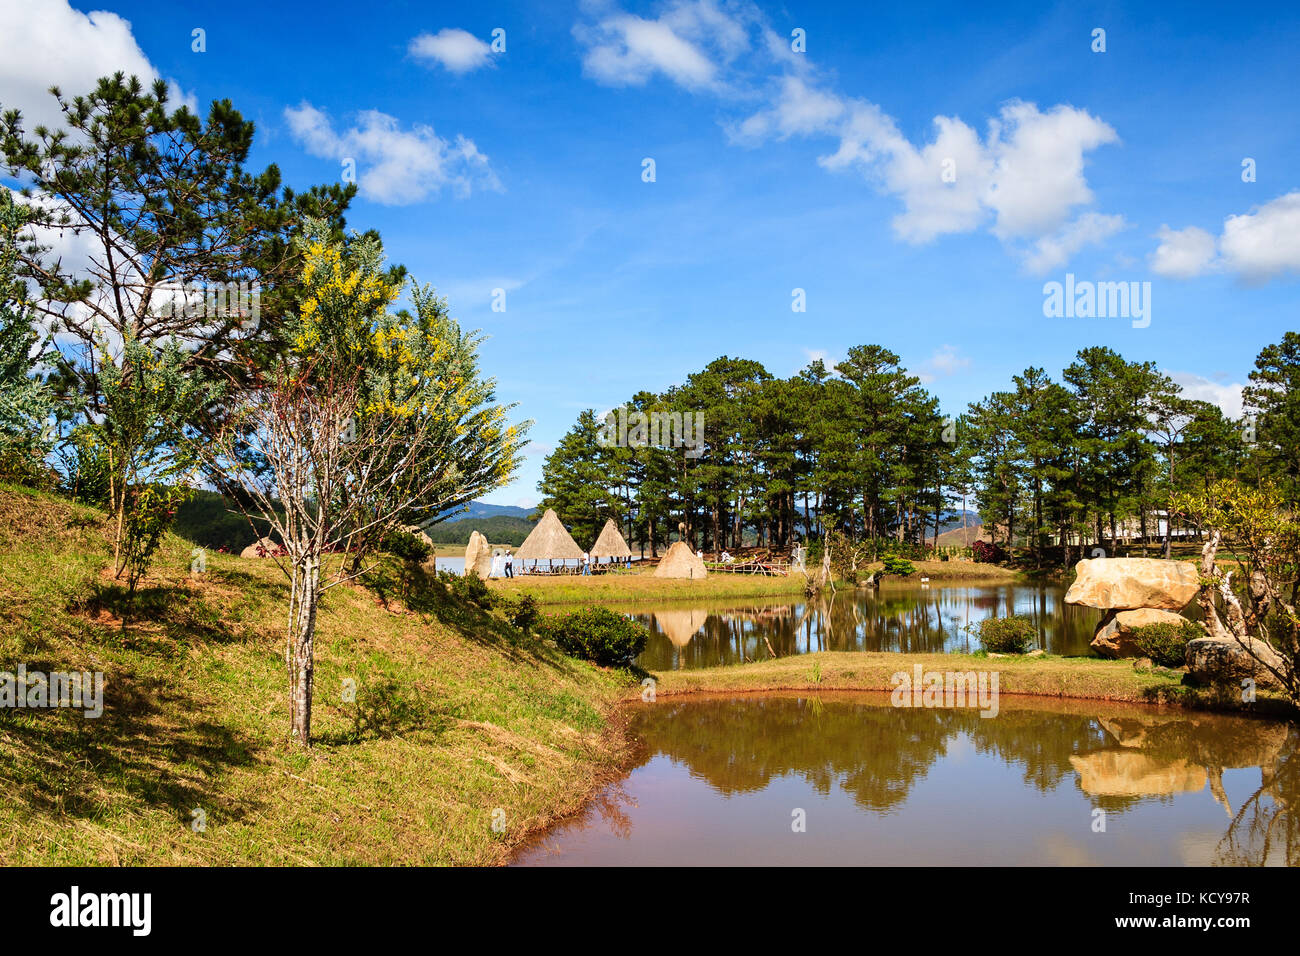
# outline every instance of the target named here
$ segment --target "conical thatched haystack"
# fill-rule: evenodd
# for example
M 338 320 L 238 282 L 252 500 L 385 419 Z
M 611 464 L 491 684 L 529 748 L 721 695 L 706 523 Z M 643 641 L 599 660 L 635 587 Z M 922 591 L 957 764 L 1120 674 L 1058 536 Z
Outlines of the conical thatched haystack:
M 580 560 L 583 552 L 564 527 L 553 509 L 547 509 L 541 520 L 533 529 L 515 553 L 515 559 L 521 562 L 529 560 Z
M 465 558 L 465 574 L 473 573 L 485 581 L 490 576 L 492 559 L 492 550 L 485 536 L 476 530 L 471 533 L 467 546 Z
M 240 558 L 255 558 L 279 556 L 284 554 L 284 550 L 271 537 L 265 537 L 241 550 Z
M 679 541 L 673 543 L 655 570 L 653 576 L 661 578 L 676 578 L 699 579 L 707 576 L 707 571 L 703 562 L 685 542 Z
M 655 611 L 654 617 L 657 625 L 674 646 L 683 648 L 703 628 L 708 616 L 707 610 L 690 610 Z
M 592 559 L 605 557 L 622 559 L 630 557 L 632 552 L 613 519 L 608 519 L 590 552 Z

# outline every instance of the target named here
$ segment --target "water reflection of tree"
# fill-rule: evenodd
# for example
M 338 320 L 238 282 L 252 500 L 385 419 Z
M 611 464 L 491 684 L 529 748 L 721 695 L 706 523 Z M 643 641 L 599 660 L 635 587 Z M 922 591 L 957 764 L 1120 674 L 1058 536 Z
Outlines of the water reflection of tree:
M 972 649 L 966 627 L 992 615 L 1027 614 L 1036 621 L 1043 646 L 1054 653 L 1077 653 L 1086 650 L 1100 611 L 1064 605 L 1060 587 L 1016 585 L 955 587 L 884 587 L 878 590 L 849 588 L 809 601 L 793 601 L 693 609 L 706 619 L 687 643 L 656 625 L 660 610 L 642 612 L 638 617 L 664 638 L 654 640 L 639 662 L 649 670 L 703 667 L 769 657 L 768 643 L 779 656 L 826 650 L 931 653 Z
M 725 795 L 753 792 L 766 788 L 773 778 L 792 774 L 803 778 L 820 793 L 828 794 L 835 785 L 852 796 L 865 809 L 884 809 L 901 804 L 913 784 L 941 754 L 965 713 L 935 710 L 906 711 L 887 707 L 857 706 L 840 702 L 813 710 L 806 699 L 780 697 L 749 701 L 739 707 L 732 701 L 661 702 L 638 713 L 637 729 L 653 749 L 683 763 Z
M 995 754 L 1009 764 L 1020 765 L 1025 783 L 1042 792 L 1053 790 L 1067 777 L 1075 774 L 1070 758 L 1082 750 L 1098 746 L 1103 740 L 1103 732 L 1089 719 L 1076 714 L 1063 714 L 1040 711 L 1003 710 L 994 718 L 975 718 L 977 722 L 972 734 L 977 753 Z
M 1290 743 L 1269 766 L 1261 767 L 1261 784 L 1234 814 L 1227 832 L 1216 848 L 1215 864 L 1245 866 L 1262 866 L 1270 863 L 1300 866 L 1300 741 L 1300 734 L 1293 733 Z
M 1300 734 L 1274 722 L 1210 715 L 1105 714 L 1005 708 L 994 718 L 981 718 L 976 710 L 894 708 L 875 703 L 779 696 L 744 700 L 664 701 L 639 711 L 637 728 L 653 752 L 666 754 L 724 794 L 758 792 L 783 775 L 799 776 L 824 795 L 838 787 L 864 809 L 880 811 L 899 806 L 958 735 L 968 735 L 976 750 L 1022 768 L 1025 785 L 1047 793 L 1073 777 L 1094 805 L 1118 812 L 1150 799 L 1166 799 L 1179 790 L 1209 788 L 1232 814 L 1220 779 L 1224 768 L 1262 767 L 1262 785 L 1235 813 L 1218 853 L 1224 862 L 1300 862 L 1300 829 L 1294 809 L 1300 796 Z

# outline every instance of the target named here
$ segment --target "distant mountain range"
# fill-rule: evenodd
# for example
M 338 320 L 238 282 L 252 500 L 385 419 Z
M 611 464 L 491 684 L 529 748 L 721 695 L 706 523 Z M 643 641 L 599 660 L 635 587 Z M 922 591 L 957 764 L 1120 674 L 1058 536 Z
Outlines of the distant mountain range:
M 963 513 L 959 511 L 946 521 L 940 523 L 940 534 L 962 528 L 963 524 L 967 527 L 978 527 L 982 525 L 982 520 L 979 513 L 967 510 L 964 514 L 965 518 L 963 522 Z M 933 534 L 932 527 L 927 533 Z
M 468 506 L 468 511 L 450 512 L 444 515 L 442 521 L 456 521 L 504 516 L 528 519 L 535 509 L 473 501 Z

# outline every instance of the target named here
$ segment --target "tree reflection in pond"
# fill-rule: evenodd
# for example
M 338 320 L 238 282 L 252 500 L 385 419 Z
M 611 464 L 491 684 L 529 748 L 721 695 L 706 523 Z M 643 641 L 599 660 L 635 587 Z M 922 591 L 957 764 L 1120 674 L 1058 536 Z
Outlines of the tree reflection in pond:
M 618 827 L 603 824 L 612 799 L 534 842 L 516 858 L 520 863 L 1047 863 L 1300 864 L 1300 840 L 1294 807 L 1300 792 L 1296 755 L 1300 734 L 1286 724 L 1235 717 L 1160 712 L 1078 702 L 1003 698 L 999 716 L 984 720 L 973 710 L 892 708 L 886 694 L 786 694 L 664 699 L 632 709 L 632 728 L 645 745 L 623 786 Z M 807 808 L 809 831 L 791 841 L 790 811 Z M 1098 807 L 1106 812 L 1107 832 L 1093 834 L 1090 824 Z
M 714 666 L 769 657 L 768 642 L 779 656 L 825 650 L 858 651 L 950 652 L 978 649 L 965 628 L 987 617 L 1021 614 L 1031 617 L 1038 626 L 1040 647 L 1057 654 L 1086 654 L 1101 613 L 1095 609 L 1064 605 L 1064 589 L 1054 585 L 1002 584 L 946 586 L 887 584 L 878 589 L 847 589 L 823 598 L 765 601 L 735 601 L 683 606 L 680 601 L 621 606 L 649 627 L 653 635 L 638 663 L 650 671 Z

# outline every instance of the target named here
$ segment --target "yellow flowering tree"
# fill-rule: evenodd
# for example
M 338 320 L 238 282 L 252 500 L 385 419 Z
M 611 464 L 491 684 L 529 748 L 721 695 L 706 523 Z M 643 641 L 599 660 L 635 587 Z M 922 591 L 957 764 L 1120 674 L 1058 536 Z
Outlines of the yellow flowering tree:
M 422 515 L 435 515 L 507 482 L 520 461 L 527 425 L 505 425 L 510 408 L 495 403 L 494 383 L 480 375 L 477 359 L 478 337 L 462 331 L 430 288 L 412 286 L 413 311 L 392 309 L 403 288 L 386 266 L 378 239 L 359 236 L 344 244 L 328 241 L 317 234 L 305 243 L 300 313 L 288 328 L 287 348 L 274 366 L 255 375 L 250 386 L 239 390 L 227 429 L 205 451 L 254 516 L 268 523 L 284 548 L 279 560 L 291 583 L 285 651 L 291 702 L 291 732 L 303 747 L 310 745 L 315 615 L 322 592 L 365 571 L 363 556 L 388 534 Z M 351 558 L 332 575 L 322 573 L 326 556 L 343 551 Z

